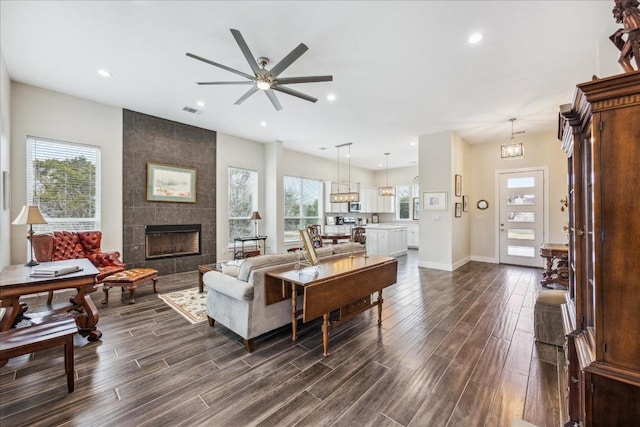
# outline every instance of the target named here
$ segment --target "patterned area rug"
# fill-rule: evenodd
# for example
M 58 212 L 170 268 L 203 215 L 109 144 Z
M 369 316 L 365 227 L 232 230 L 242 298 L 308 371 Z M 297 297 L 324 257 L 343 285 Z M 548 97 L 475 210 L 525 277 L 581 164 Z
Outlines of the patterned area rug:
M 206 301 L 207 289 L 205 286 L 203 294 L 198 292 L 198 287 L 196 287 L 174 292 L 163 294 L 159 294 L 158 297 L 164 301 L 168 305 L 179 313 L 193 324 L 201 322 L 206 320 Z

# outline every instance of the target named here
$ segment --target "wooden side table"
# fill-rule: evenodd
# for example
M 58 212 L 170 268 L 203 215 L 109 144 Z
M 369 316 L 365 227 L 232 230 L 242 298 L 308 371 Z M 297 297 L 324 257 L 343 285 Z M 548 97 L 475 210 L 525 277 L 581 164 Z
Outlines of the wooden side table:
M 222 264 L 224 263 L 219 262 L 221 263 L 216 263 L 201 265 L 200 264 L 198 268 L 199 274 L 199 280 L 198 284 L 199 288 L 199 293 L 203 293 L 204 287 L 203 279 L 203 275 L 207 272 L 215 270 L 218 271 L 222 271 Z
M 550 284 L 557 284 L 566 289 L 568 288 L 569 269 L 568 262 L 568 246 L 564 244 L 545 243 L 540 248 L 540 256 L 544 258 L 546 262 L 545 270 L 543 273 L 543 280 L 540 282 L 543 287 L 551 288 Z

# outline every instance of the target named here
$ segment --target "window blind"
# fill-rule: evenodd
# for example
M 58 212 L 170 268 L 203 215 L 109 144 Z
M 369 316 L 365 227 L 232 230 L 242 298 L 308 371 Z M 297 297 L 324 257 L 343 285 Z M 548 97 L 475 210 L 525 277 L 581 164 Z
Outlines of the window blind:
M 101 207 L 100 180 L 101 174 L 100 147 L 37 137 L 27 136 L 27 204 L 38 206 L 48 223 L 43 225 L 34 225 L 34 229 L 39 232 L 58 230 L 100 230 Z

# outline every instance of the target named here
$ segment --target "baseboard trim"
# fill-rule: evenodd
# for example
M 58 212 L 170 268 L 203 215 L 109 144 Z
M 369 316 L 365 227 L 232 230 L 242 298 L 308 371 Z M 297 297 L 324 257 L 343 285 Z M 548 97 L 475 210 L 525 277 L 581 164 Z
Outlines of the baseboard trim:
M 473 256 L 473 254 L 470 258 L 471 261 L 474 261 L 488 263 L 498 264 L 499 262 L 497 258 L 493 257 Z

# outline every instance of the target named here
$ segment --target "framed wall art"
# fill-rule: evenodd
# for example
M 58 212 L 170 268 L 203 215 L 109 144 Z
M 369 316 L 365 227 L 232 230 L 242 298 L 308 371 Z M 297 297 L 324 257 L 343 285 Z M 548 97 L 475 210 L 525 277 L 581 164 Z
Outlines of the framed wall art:
M 458 197 L 462 195 L 462 176 L 457 174 L 455 176 L 455 196 L 459 196 Z
M 462 205 L 463 212 L 468 212 L 469 204 L 469 197 L 467 196 L 463 196 L 463 207 Z
M 455 203 L 455 217 L 458 218 L 462 216 L 462 204 L 460 203 Z
M 447 191 L 440 191 L 438 192 L 423 192 L 423 210 L 447 210 Z
M 185 167 L 175 166 L 150 162 L 147 162 L 147 201 L 194 203 L 196 202 L 196 169 Z

